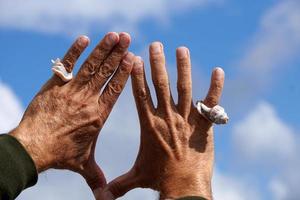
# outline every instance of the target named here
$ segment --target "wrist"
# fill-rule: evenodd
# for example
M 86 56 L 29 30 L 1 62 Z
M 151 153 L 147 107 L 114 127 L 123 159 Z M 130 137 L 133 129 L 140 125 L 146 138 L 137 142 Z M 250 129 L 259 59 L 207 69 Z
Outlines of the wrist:
M 20 124 L 18 127 L 13 130 L 9 133 L 7 133 L 17 139 L 19 143 L 21 143 L 34 162 L 36 168 L 38 173 L 43 171 L 49 168 L 49 166 L 48 162 L 46 162 L 47 159 L 42 155 L 41 150 L 36 144 L 37 141 L 33 141 L 30 134 L 31 134 L 31 130 L 25 127 L 21 127 Z
M 168 175 L 161 181 L 160 192 L 160 199 L 175 199 L 184 197 L 189 196 L 199 196 L 204 198 L 208 200 L 212 200 L 211 182 L 211 178 L 210 176 L 206 176 L 207 173 L 201 173 L 201 169 L 191 173 L 191 169 L 187 170 L 181 170 L 183 171 L 172 173 L 174 172 L 168 173 Z

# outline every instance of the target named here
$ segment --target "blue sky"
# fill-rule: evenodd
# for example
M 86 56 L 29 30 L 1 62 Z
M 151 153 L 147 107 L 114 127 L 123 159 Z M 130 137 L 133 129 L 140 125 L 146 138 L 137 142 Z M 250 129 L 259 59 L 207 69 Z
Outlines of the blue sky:
M 128 31 L 132 36 L 132 44 L 130 50 L 144 58 L 148 66 L 147 47 L 153 41 L 158 40 L 163 42 L 174 96 L 176 98 L 176 77 L 175 48 L 182 45 L 188 46 L 191 52 L 193 68 L 193 95 L 195 100 L 203 98 L 207 90 L 211 71 L 214 66 L 222 66 L 226 74 L 226 79 L 222 102 L 231 117 L 229 125 L 216 127 L 216 170 L 214 180 L 214 194 L 216 200 L 247 200 L 254 196 L 258 199 L 293 200 L 299 198 L 300 194 L 296 186 L 300 184 L 300 178 L 296 170 L 300 160 L 296 157 L 299 150 L 299 113 L 300 88 L 299 84 L 300 64 L 300 2 L 291 0 L 242 1 L 224 0 L 147 0 L 143 1 L 133 0 L 120 1 L 94 0 L 85 1 L 81 0 L 72 1 L 44 1 L 30 0 L 25 6 L 21 0 L 0 0 L 0 31 L 1 55 L 0 74 L 0 131 L 7 131 L 16 125 L 23 111 L 44 82 L 51 76 L 50 60 L 63 55 L 78 34 L 87 34 L 91 40 L 90 46 L 81 57 L 80 64 L 107 31 Z M 109 180 L 129 169 L 137 153 L 139 137 L 139 127 L 129 86 L 123 93 L 100 136 L 97 148 L 97 160 L 102 166 Z M 18 199 L 39 199 L 42 194 L 49 199 L 92 199 L 90 192 L 79 176 L 68 172 L 51 171 L 41 175 L 37 186 L 24 192 Z M 153 199 L 154 193 L 148 190 L 135 190 L 121 199 Z M 124 119 L 123 112 L 128 113 L 128 119 Z

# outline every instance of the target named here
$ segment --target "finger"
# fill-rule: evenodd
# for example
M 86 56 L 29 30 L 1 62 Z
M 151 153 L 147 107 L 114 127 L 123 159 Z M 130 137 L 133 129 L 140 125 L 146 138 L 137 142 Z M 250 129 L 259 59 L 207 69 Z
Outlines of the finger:
M 119 66 L 122 59 L 127 52 L 130 42 L 130 35 L 126 33 L 120 33 L 119 36 L 119 43 L 116 45 L 111 53 L 105 60 L 100 67 L 98 72 L 95 75 L 95 76 L 92 81 L 93 81 L 92 85 L 94 85 L 96 90 L 100 90 L 109 78 Z
M 80 36 L 76 41 L 71 47 L 65 55 L 61 62 L 65 65 L 64 66 L 69 73 L 72 72 L 76 62 L 84 50 L 88 45 L 90 41 L 88 37 L 86 36 Z
M 91 79 L 94 75 L 99 69 L 100 66 L 110 53 L 118 42 L 119 42 L 119 36 L 117 33 L 111 32 L 107 34 L 106 35 L 95 48 L 89 56 L 85 61 L 79 71 L 75 79 L 76 82 L 81 86 L 91 80 Z
M 218 104 L 221 96 L 224 84 L 224 72 L 222 68 L 218 67 L 214 69 L 212 73 L 210 87 L 207 95 L 203 103 L 209 107 L 212 107 Z
M 124 58 L 121 63 L 116 72 L 106 86 L 101 95 L 99 99 L 100 108 L 101 116 L 104 119 L 106 119 L 108 115 L 111 111 L 115 103 L 123 89 L 124 88 L 132 69 L 134 56 L 130 51 Z
M 158 108 L 162 107 L 163 108 L 167 110 L 171 107 L 171 100 L 172 102 L 171 96 L 171 92 L 170 92 L 168 76 L 167 71 L 165 65 L 165 58 L 163 50 L 163 45 L 159 42 L 155 42 L 150 45 L 149 54 L 150 52 L 150 59 L 152 78 L 156 93 L 157 94 Z
M 154 107 L 149 88 L 146 79 L 144 68 L 144 64 L 141 57 L 136 57 L 134 63 L 131 75 L 132 85 L 133 94 L 135 99 L 136 105 L 140 119 L 149 119 L 152 112 L 153 114 L 154 112 Z
M 89 44 L 90 41 L 88 37 L 86 36 L 79 36 L 69 49 L 62 60 L 63 61 L 61 61 L 68 72 L 72 72 L 73 69 L 76 63 L 76 62 L 82 53 Z M 61 79 L 61 78 L 54 74 L 50 80 L 44 85 L 42 89 L 43 91 L 48 89 L 54 86 L 55 85 L 62 85 L 66 83 Z
M 115 198 L 121 197 L 129 191 L 135 188 L 139 187 L 138 179 L 133 170 L 130 170 L 130 171 L 123 175 L 115 179 L 108 184 L 107 188 L 111 195 Z
M 181 115 L 185 118 L 187 118 L 190 112 L 191 107 L 192 103 L 192 87 L 191 68 L 191 64 L 189 52 L 188 48 L 184 47 L 179 47 L 176 52 L 177 62 L 177 67 L 178 79 L 177 83 L 178 97 L 178 110 Z

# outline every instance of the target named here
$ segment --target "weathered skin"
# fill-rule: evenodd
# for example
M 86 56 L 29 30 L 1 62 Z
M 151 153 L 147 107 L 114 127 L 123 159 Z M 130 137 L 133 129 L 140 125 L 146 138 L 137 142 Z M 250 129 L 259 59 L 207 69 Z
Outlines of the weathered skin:
M 130 36 L 125 33 L 108 33 L 100 43 L 96 47 L 83 64 L 78 73 L 71 81 L 67 82 L 62 81 L 59 77 L 54 75 L 42 88 L 34 98 L 26 110 L 22 120 L 17 128 L 10 133 L 20 141 L 24 146 L 33 159 L 39 173 L 40 172 L 52 168 L 69 169 L 79 173 L 85 178 L 92 190 L 103 187 L 106 183 L 105 177 L 95 161 L 94 157 L 94 153 L 97 137 L 125 84 L 132 70 L 134 55 L 126 51 L 130 43 Z M 80 55 L 89 44 L 89 39 L 84 36 L 80 36 L 65 55 L 62 61 L 68 72 L 72 71 L 76 61 Z M 117 70 L 106 86 L 100 95 L 100 90 L 112 75 L 115 70 Z
M 212 200 L 211 183 L 214 159 L 214 152 L 213 129 L 211 123 L 200 115 L 193 104 L 192 97 L 191 65 L 189 52 L 187 48 L 183 47 L 177 49 L 177 58 L 178 80 L 177 84 L 178 92 L 178 105 L 175 104 L 170 91 L 168 77 L 165 65 L 165 59 L 162 44 L 157 41 L 150 46 L 150 61 L 151 65 L 152 79 L 155 89 L 158 103 L 157 107 L 154 107 L 145 76 L 143 65 L 141 58 L 136 58 L 132 73 L 132 86 L 140 121 L 141 133 L 141 139 L 139 152 L 134 166 L 125 174 L 112 181 L 103 191 L 102 197 L 97 199 L 113 199 L 122 196 L 128 191 L 136 187 L 151 188 L 160 192 L 160 199 L 172 199 L 185 196 L 201 196 Z M 212 74 L 211 85 L 208 94 L 204 101 L 207 106 L 212 107 L 218 104 L 221 94 L 224 82 L 224 71 L 220 68 L 215 68 Z

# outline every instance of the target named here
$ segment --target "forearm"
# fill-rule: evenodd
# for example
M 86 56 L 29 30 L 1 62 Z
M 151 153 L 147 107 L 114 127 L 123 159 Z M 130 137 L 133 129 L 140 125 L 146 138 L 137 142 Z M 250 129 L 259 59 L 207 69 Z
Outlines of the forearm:
M 160 199 L 180 199 L 186 197 L 201 197 L 210 200 L 212 199 L 211 178 L 209 170 L 207 168 L 206 170 L 198 168 L 196 166 L 188 168 L 186 163 L 182 167 L 178 162 L 176 166 L 175 162 L 176 168 L 170 166 L 162 179 L 160 185 Z
M 38 137 L 34 137 L 34 138 L 30 135 L 33 133 L 41 133 L 41 131 L 33 125 L 30 125 L 31 128 L 26 127 L 28 126 L 23 125 L 23 126 L 20 125 L 17 127 L 9 133 L 8 134 L 12 136 L 17 139 L 17 140 L 25 149 L 28 154 L 29 154 L 33 161 L 37 171 L 39 173 L 48 169 L 49 167 L 49 162 L 46 162 L 50 160 L 49 155 L 48 155 L 43 152 L 43 148 L 40 147 L 39 143 L 40 138 Z
M 168 184 L 168 186 L 162 187 L 162 191 L 160 191 L 160 199 L 163 200 L 169 199 L 184 200 L 195 200 L 199 199 L 203 200 L 211 200 L 212 198 L 211 186 L 210 183 L 202 184 L 204 183 L 195 184 L 194 185 L 192 181 L 190 183 L 182 184 L 174 182 L 174 184 Z

